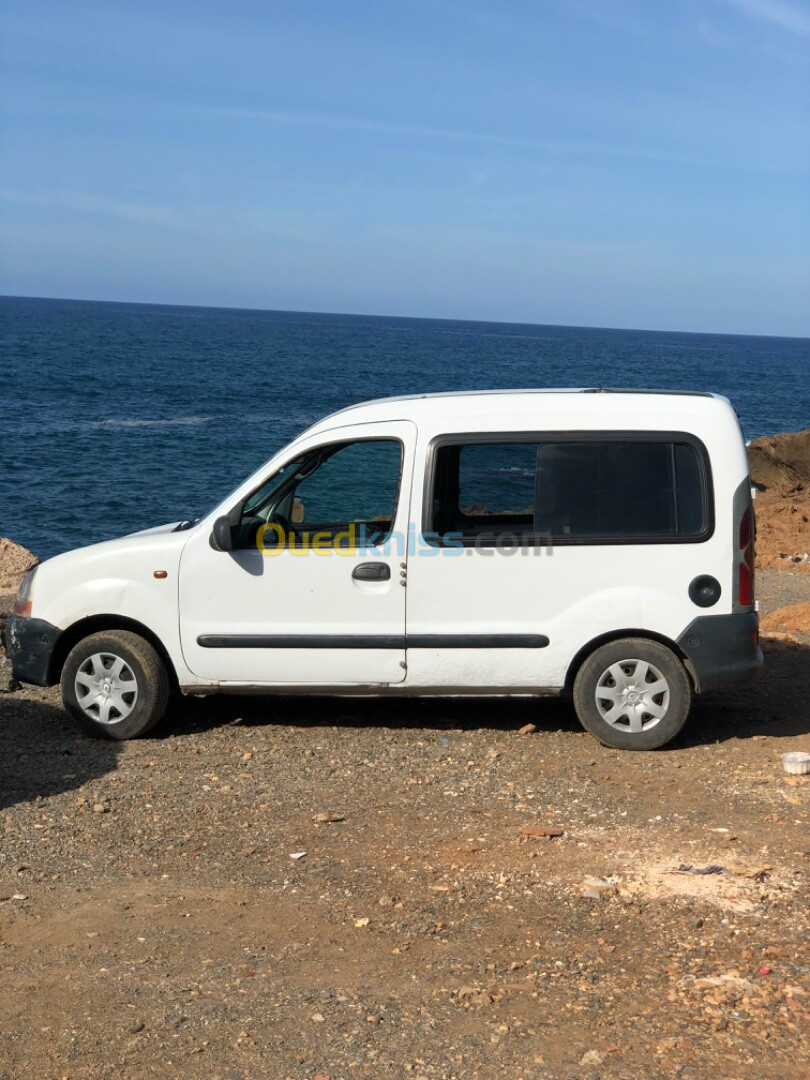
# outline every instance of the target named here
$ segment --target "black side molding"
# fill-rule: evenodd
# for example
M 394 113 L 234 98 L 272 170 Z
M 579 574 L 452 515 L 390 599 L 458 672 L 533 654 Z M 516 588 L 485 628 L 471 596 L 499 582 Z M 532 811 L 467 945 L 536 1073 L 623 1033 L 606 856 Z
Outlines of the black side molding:
M 197 644 L 204 648 L 279 649 L 394 649 L 405 650 L 405 635 L 246 635 L 202 635 L 197 638 Z
M 440 634 L 418 635 L 408 634 L 407 639 L 407 648 L 433 649 L 442 648 L 546 648 L 549 644 L 549 637 L 538 634 L 474 634 L 444 635 Z
M 202 635 L 197 638 L 197 644 L 203 648 L 280 649 L 390 649 L 400 650 L 411 649 L 464 648 L 543 648 L 548 646 L 550 640 L 546 635 L 532 634 L 393 635 L 247 635 Z

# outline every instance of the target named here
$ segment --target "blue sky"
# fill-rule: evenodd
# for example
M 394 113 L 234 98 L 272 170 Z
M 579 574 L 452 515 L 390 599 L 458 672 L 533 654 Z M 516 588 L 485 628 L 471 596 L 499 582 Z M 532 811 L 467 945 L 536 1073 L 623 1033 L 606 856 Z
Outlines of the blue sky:
M 611 326 L 797 335 L 810 335 L 810 2 L 806 0 L 236 0 L 161 0 L 2 0 L 0 149 L 2 153 L 0 292 L 9 294 Z

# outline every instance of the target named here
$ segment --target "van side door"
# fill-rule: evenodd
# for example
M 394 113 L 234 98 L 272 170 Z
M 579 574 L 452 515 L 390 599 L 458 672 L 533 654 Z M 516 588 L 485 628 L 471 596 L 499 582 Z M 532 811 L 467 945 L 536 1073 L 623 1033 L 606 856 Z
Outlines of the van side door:
M 698 610 L 689 598 L 690 582 L 718 562 L 710 549 L 714 531 L 711 472 L 706 447 L 690 433 L 657 431 L 508 431 L 438 435 L 426 449 L 426 471 L 421 519 L 424 544 L 408 571 L 408 681 L 416 686 L 514 691 L 560 689 L 579 650 L 603 634 L 626 628 L 676 639 Z
M 416 426 L 407 420 L 339 428 L 298 443 L 288 459 L 231 510 L 233 551 L 215 551 L 210 542 L 211 529 L 200 529 L 184 548 L 180 569 L 180 629 L 183 654 L 189 669 L 200 677 L 227 683 L 316 685 L 401 683 L 405 676 L 405 546 L 391 539 L 407 533 Z

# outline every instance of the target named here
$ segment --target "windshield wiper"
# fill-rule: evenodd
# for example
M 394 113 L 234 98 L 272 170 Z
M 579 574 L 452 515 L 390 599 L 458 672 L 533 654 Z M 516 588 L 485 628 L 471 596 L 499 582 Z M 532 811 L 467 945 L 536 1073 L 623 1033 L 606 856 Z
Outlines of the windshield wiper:
M 182 521 L 172 530 L 176 532 L 185 531 L 197 524 L 200 519 L 196 518 L 197 519 L 190 519 Z

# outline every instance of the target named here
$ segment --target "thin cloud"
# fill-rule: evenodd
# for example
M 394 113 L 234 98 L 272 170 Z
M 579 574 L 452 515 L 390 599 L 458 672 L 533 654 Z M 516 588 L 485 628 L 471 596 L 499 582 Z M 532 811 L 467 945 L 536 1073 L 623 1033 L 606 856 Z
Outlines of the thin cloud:
M 256 120 L 285 125 L 322 127 L 334 131 L 355 131 L 398 136 L 402 135 L 461 142 L 482 143 L 545 150 L 552 152 L 568 149 L 564 144 L 489 133 L 470 132 L 419 125 L 414 125 L 326 114 L 291 112 L 223 106 L 193 106 L 186 110 L 192 113 L 231 119 Z
M 412 137 L 444 141 L 515 148 L 544 153 L 553 158 L 593 156 L 627 160 L 672 163 L 692 167 L 720 168 L 781 175 L 792 171 L 759 162 L 736 162 L 706 159 L 663 149 L 584 142 L 560 142 L 484 132 L 464 131 L 328 114 L 294 112 L 226 106 L 186 106 L 181 108 L 182 114 L 262 122 L 282 125 L 323 128 L 335 132 L 361 132 L 399 137 Z
M 749 15 L 776 25 L 787 31 L 804 36 L 810 36 L 810 11 L 785 3 L 780 0 L 725 0 L 739 10 Z
M 11 189 L 1 189 L 0 194 L 0 201 L 20 206 L 54 206 L 144 224 L 153 224 L 167 226 L 176 226 L 184 224 L 184 219 L 174 211 L 164 207 L 105 198 L 89 193 L 70 191 L 57 191 L 49 193 L 34 193 L 22 192 Z

